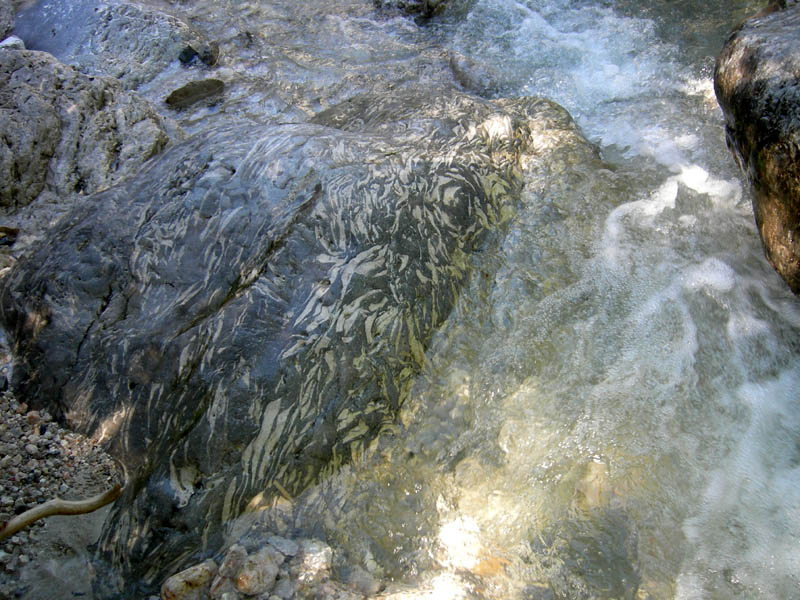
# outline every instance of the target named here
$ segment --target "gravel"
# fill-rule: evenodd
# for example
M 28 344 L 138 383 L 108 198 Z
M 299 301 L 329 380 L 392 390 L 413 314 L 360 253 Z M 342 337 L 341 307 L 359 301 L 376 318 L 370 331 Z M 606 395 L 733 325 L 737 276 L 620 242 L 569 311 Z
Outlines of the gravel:
M 0 486 L 0 523 L 37 505 L 57 497 L 67 500 L 81 499 L 101 493 L 122 480 L 122 473 L 112 458 L 88 438 L 60 427 L 46 411 L 28 410 L 28 406 L 7 391 L 0 393 Z M 44 542 L 48 519 L 42 519 L 0 543 L 0 598 L 21 597 L 24 590 L 20 589 L 20 570 L 39 559 L 46 561 L 53 548 Z

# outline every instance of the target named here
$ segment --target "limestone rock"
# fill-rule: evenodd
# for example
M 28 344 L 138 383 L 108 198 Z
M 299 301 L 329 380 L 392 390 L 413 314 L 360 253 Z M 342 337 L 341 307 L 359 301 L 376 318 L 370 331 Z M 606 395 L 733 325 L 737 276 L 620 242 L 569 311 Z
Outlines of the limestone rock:
M 17 20 L 15 31 L 28 48 L 49 52 L 63 62 L 74 65 L 85 73 L 109 76 L 118 79 L 126 89 L 133 89 L 152 80 L 173 65 L 189 64 L 196 59 L 208 65 L 215 64 L 220 50 L 215 43 L 175 17 L 150 8 L 129 3 L 107 3 L 100 0 L 43 0 L 21 12 Z
M 0 49 L 8 49 L 21 50 L 25 49 L 24 43 L 21 39 L 16 36 L 12 35 L 4 39 L 0 43 Z
M 268 548 L 263 548 L 245 559 L 235 579 L 235 584 L 238 591 L 246 595 L 256 595 L 265 593 L 272 589 L 278 574 L 279 568 Z
M 375 5 L 380 9 L 386 9 L 399 11 L 405 14 L 417 16 L 424 18 L 429 18 L 443 11 L 450 2 L 450 0 L 374 0 Z
M 166 124 L 149 103 L 124 91 L 116 81 L 82 74 L 45 53 L 21 50 L 0 51 L 0 181 L 0 207 L 13 210 L 25 206 L 44 195 L 49 202 L 79 194 L 89 194 L 111 186 L 139 169 L 143 163 L 161 151 L 169 141 Z
M 326 543 L 313 539 L 304 539 L 300 541 L 300 550 L 297 556 L 291 562 L 291 572 L 296 575 L 298 580 L 301 584 L 308 585 L 318 582 L 328 577 L 332 564 L 332 549 Z
M 424 360 L 427 345 L 452 308 L 470 268 L 470 260 L 511 217 L 520 197 L 522 167 L 574 143 L 590 148 L 564 110 L 542 99 L 488 101 L 447 89 L 359 97 L 324 112 L 307 124 L 226 127 L 196 136 L 160 154 L 142 173 L 97 195 L 63 219 L 40 246 L 17 262 L 0 289 L 0 316 L 15 354 L 12 386 L 37 409 L 45 408 L 98 439 L 124 464 L 131 482 L 115 505 L 99 545 L 101 555 L 130 578 L 153 584 L 153 571 L 176 572 L 195 554 L 222 546 L 222 524 L 264 501 L 296 495 L 363 451 L 383 427 L 390 426 Z
M 202 563 L 188 568 L 168 578 L 161 587 L 161 600 L 200 600 L 204 598 L 210 583 L 217 572 L 216 563 L 212 560 L 207 560 Z
M 782 10 L 778 4 L 761 16 L 748 20 L 730 36 L 717 60 L 715 75 L 715 88 L 718 100 L 725 114 L 728 144 L 753 186 L 755 217 L 768 260 L 796 294 L 800 294 L 800 74 L 800 3 L 784 2 Z

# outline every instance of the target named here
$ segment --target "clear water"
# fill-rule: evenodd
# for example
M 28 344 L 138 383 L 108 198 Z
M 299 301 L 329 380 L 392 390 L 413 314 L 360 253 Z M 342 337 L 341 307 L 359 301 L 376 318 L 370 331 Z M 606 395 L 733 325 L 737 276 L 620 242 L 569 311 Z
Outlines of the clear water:
M 753 222 L 749 194 L 725 146 L 721 115 L 712 93 L 713 60 L 730 28 L 763 3 L 655 2 L 644 8 L 633 2 L 478 0 L 465 3 L 428 29 L 438 43 L 466 55 L 493 74 L 499 95 L 545 94 L 567 107 L 604 156 L 604 164 L 567 166 L 559 178 L 530 172 L 525 206 L 498 249 L 480 258 L 475 278 L 429 352 L 427 366 L 407 404 L 396 435 L 382 439 L 373 454 L 301 501 L 297 526 L 320 529 L 355 561 L 408 586 L 405 597 L 546 598 L 793 598 L 800 586 L 800 304 L 765 262 Z
M 711 80 L 714 58 L 732 27 L 767 2 L 739 0 L 711 3 L 694 0 L 464 0 L 423 29 L 402 18 L 381 18 L 362 0 L 281 2 L 147 0 L 151 4 L 178 15 L 221 42 L 223 60 L 213 74 L 227 82 L 227 102 L 180 115 L 188 132 L 244 119 L 260 122 L 300 121 L 360 91 L 432 84 L 451 75 L 441 70 L 441 47 L 466 55 L 493 76 L 497 96 L 544 95 L 564 105 L 602 153 L 602 162 L 553 166 L 553 172 L 530 171 L 523 206 L 499 246 L 476 259 L 475 276 L 433 344 L 395 432 L 376 440 L 374 450 L 295 502 L 291 519 L 280 506 L 273 517 L 291 530 L 321 534 L 351 562 L 393 582 L 392 598 L 610 598 L 665 599 L 794 598 L 800 593 L 800 303 L 765 262 L 753 221 L 749 194 L 727 150 Z M 138 91 L 154 100 L 195 73 L 176 68 Z

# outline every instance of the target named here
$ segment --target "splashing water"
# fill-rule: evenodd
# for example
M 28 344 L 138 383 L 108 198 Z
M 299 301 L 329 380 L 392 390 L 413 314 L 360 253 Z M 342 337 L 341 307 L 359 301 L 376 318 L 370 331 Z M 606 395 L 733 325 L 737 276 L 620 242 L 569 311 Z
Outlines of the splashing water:
M 645 11 L 634 3 L 494 0 L 474 0 L 436 24 L 438 40 L 493 73 L 500 95 L 545 94 L 564 105 L 603 153 L 605 164 L 569 166 L 565 184 L 530 172 L 525 206 L 500 247 L 483 256 L 472 285 L 428 353 L 428 365 L 403 412 L 403 435 L 383 440 L 376 456 L 345 470 L 334 484 L 357 515 L 323 528 L 358 560 L 375 556 L 384 574 L 418 585 L 416 597 L 433 597 L 437 585 L 449 586 L 448 597 L 557 598 L 789 598 L 800 585 L 800 449 L 800 305 L 764 261 L 746 191 L 727 151 L 711 80 L 713 57 L 737 20 L 762 6 L 744 2 L 699 20 L 696 3 L 655 3 Z M 313 523 L 320 498 L 314 497 L 301 517 Z

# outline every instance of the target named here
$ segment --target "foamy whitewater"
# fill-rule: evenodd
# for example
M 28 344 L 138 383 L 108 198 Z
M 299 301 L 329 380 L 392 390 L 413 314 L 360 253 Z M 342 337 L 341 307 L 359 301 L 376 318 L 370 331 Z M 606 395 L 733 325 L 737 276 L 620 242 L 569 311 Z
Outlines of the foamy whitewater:
M 355 560 L 375 557 L 390 577 L 423 582 L 424 597 L 557 598 L 797 598 L 800 582 L 800 304 L 766 263 L 754 225 L 749 192 L 725 145 L 722 118 L 713 94 L 713 59 L 733 26 L 764 3 L 739 2 L 721 9 L 694 2 L 569 2 L 565 0 L 476 0 L 434 26 L 436 40 L 491 72 L 500 96 L 545 95 L 564 105 L 602 152 L 605 167 L 576 167 L 569 184 L 558 187 L 534 180 L 524 208 L 499 249 L 485 258 L 477 278 L 429 352 L 429 368 L 420 378 L 404 414 L 405 430 L 384 457 L 340 475 L 342 489 L 354 486 L 364 494 L 358 517 L 340 520 L 336 527 Z M 470 584 L 465 572 L 481 575 L 481 585 Z

